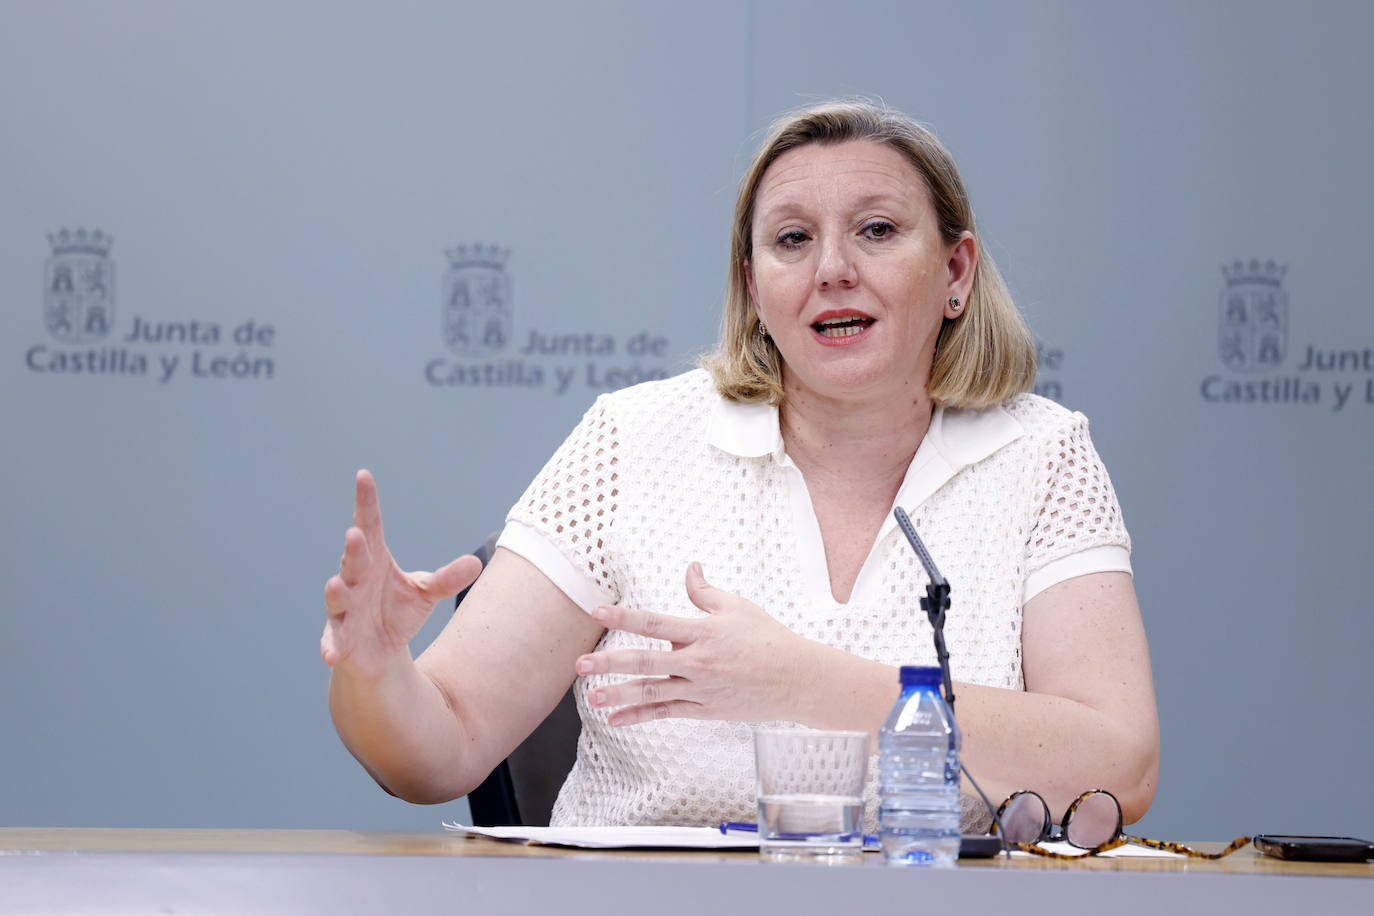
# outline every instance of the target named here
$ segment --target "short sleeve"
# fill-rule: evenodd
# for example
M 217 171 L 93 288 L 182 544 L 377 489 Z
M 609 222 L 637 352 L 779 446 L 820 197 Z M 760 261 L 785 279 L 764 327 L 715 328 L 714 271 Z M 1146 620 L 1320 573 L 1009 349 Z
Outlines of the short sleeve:
M 1119 571 L 1130 572 L 1130 540 L 1122 518 L 1121 510 L 1107 471 L 1090 438 L 1087 418 L 1075 412 L 1066 424 L 1048 438 L 1041 451 L 1035 474 L 1036 509 L 1026 548 L 1026 579 L 1023 602 L 1059 581 L 1094 572 Z
M 606 410 L 603 396 L 594 404 L 511 509 L 498 544 L 529 560 L 572 600 L 588 612 L 597 605 L 616 603 L 618 590 L 609 557 L 608 539 L 619 507 L 621 443 L 616 425 Z

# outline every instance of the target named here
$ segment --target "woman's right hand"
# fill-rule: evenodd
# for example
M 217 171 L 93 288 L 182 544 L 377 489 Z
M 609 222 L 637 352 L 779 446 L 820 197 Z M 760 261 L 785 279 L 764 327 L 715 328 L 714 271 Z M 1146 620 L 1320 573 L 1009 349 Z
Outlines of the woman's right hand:
M 324 589 L 328 618 L 321 640 L 321 656 L 328 666 L 344 665 L 367 677 L 380 677 L 399 655 L 408 652 L 408 643 L 417 634 L 437 603 L 467 588 L 482 571 L 482 562 L 472 555 L 462 556 L 435 572 L 402 572 L 385 544 L 375 481 L 369 471 L 359 470 L 356 480 L 354 526 L 348 529 L 338 574 L 329 579 Z

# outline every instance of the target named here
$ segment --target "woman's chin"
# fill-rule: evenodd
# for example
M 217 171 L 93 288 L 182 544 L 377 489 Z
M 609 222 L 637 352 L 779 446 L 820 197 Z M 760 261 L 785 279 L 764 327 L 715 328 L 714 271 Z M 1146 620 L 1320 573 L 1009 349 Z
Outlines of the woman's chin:
M 867 400 L 878 401 L 897 398 L 911 399 L 915 390 L 924 391 L 924 384 L 913 378 L 905 378 L 876 370 L 870 361 L 859 365 L 830 365 L 821 370 L 802 373 L 784 371 L 784 387 L 786 391 L 809 394 L 835 400 Z

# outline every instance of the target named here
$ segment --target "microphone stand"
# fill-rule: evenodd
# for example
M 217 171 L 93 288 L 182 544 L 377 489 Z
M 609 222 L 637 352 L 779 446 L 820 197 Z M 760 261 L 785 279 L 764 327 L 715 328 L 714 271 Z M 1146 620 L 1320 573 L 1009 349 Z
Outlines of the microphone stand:
M 927 573 L 929 580 L 926 590 L 926 597 L 919 599 L 920 606 L 926 613 L 933 629 L 936 653 L 941 671 L 946 702 L 953 717 L 955 699 L 953 691 L 948 652 L 945 641 L 943 629 L 947 612 L 950 606 L 950 584 L 940 573 L 909 518 L 902 508 L 896 507 L 893 513 L 898 524 Z M 985 794 L 972 775 L 960 760 L 960 770 L 975 788 L 991 816 L 997 831 L 1003 853 L 1010 859 L 1010 850 L 998 815 Z
M 934 632 L 934 642 L 937 658 L 941 671 L 946 702 L 953 714 L 955 701 L 949 662 L 949 655 L 946 645 L 943 630 L 947 612 L 951 604 L 949 596 L 951 588 L 947 580 L 942 576 L 903 508 L 896 507 L 893 516 L 927 572 L 929 582 L 926 588 L 926 597 L 919 599 L 920 606 L 926 613 Z

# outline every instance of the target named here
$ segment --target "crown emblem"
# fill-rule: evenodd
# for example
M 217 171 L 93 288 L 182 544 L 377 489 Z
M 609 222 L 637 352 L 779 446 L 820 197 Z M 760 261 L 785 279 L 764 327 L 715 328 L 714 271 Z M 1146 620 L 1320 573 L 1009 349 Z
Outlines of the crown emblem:
M 462 244 L 444 251 L 453 268 L 483 267 L 499 271 L 503 269 L 511 250 L 495 244 L 486 244 L 475 243 L 471 245 Z
M 504 350 L 512 334 L 511 279 L 504 269 L 511 250 L 495 244 L 472 243 L 458 245 L 445 251 L 450 264 L 443 280 L 442 333 L 445 343 L 456 354 L 467 357 L 488 357 Z
M 58 232 L 48 234 L 48 239 L 54 255 L 85 254 L 106 257 L 113 242 L 113 238 L 98 229 L 88 233 L 86 229 L 80 227 L 74 231 L 64 228 Z
M 1287 352 L 1289 321 L 1287 292 L 1282 284 L 1288 268 L 1271 259 L 1263 262 L 1256 258 L 1248 261 L 1237 259 L 1221 268 L 1225 279 L 1218 301 L 1218 353 L 1224 365 L 1234 371 L 1258 372 L 1275 370 L 1283 363 Z
M 1257 258 L 1247 262 L 1237 259 L 1230 265 L 1222 265 L 1221 269 L 1225 277 L 1227 287 L 1245 284 L 1261 284 L 1267 286 L 1280 287 L 1288 269 L 1287 265 L 1279 265 L 1271 258 L 1262 264 Z
M 44 276 L 44 318 L 49 332 L 59 341 L 70 344 L 86 343 L 106 337 L 114 324 L 115 263 L 107 257 L 114 238 L 99 230 L 65 229 L 47 235 L 53 254 L 46 262 Z

